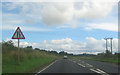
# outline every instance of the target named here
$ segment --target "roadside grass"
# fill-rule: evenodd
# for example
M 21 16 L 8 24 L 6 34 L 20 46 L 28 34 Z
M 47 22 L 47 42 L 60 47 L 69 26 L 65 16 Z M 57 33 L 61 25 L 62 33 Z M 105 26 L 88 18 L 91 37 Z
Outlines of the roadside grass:
M 115 64 L 118 64 L 118 59 L 116 58 L 117 59 L 109 58 L 103 57 L 105 58 L 101 57 L 92 57 L 87 59 L 92 60 L 104 62 L 107 62 Z
M 32 72 L 39 67 L 42 67 L 54 60 L 56 59 L 52 58 L 44 57 L 45 58 L 40 58 L 28 60 L 20 63 L 20 65 L 14 64 L 7 64 L 3 65 L 3 73 L 28 73 Z
M 54 61 L 55 60 L 60 58 L 60 56 L 56 54 L 52 54 L 44 51 L 39 50 L 35 50 L 27 48 L 20 48 L 20 62 L 19 66 L 17 63 L 18 63 L 17 59 L 18 51 L 17 47 L 15 47 L 12 45 L 3 43 L 2 46 L 2 73 L 34 73 L 34 71 L 35 71 L 39 68 L 45 67 L 46 65 Z
M 118 59 L 118 55 L 111 55 L 107 56 L 81 56 L 77 57 L 79 56 L 75 57 L 71 57 L 71 58 L 78 59 L 84 59 L 97 61 L 106 62 L 116 64 L 120 64 L 120 60 L 119 62 L 120 59 Z

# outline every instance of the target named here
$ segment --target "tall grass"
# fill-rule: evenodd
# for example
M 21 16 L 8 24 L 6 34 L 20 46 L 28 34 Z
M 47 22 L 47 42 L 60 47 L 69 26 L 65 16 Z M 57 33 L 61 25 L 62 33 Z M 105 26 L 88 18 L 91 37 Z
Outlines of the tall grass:
M 17 47 L 14 46 L 9 44 L 3 43 L 2 44 L 2 64 L 3 62 L 2 68 L 2 72 L 5 73 L 23 73 L 32 72 L 37 69 L 43 67 L 53 61 L 59 58 L 59 56 L 57 55 L 48 53 L 43 51 L 30 49 L 28 48 L 20 48 L 20 65 L 17 65 L 17 61 L 18 51 Z

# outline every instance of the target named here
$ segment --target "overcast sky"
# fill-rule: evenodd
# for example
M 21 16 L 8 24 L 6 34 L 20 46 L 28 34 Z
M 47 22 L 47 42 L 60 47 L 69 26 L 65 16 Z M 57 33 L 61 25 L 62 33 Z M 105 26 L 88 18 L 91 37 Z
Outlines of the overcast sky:
M 0 27 L 0 30 L 2 30 L 2 38 L 0 37 L 3 40 L 8 41 L 6 40 L 11 40 L 11 38 L 14 33 L 16 28 L 20 27 L 26 39 L 24 40 L 20 40 L 20 45 L 21 47 L 25 47 L 32 44 L 33 48 L 47 49 L 46 50 L 64 51 L 70 53 L 78 54 L 85 53 L 92 53 L 96 54 L 100 52 L 104 52 L 105 50 L 105 42 L 104 38 L 106 37 L 110 37 L 114 38 L 113 41 L 113 48 L 114 52 L 117 52 L 118 48 L 118 0 L 105 0 L 107 1 L 101 0 L 83 0 L 75 2 L 76 1 L 64 2 L 7 2 L 11 0 L 5 0 L 6 2 L 1 2 L 0 7 L 2 7 L 2 9 L 0 13 L 2 13 L 0 16 L 2 16 L 2 27 Z M 14 44 L 17 45 L 17 40 L 12 40 L 16 43 Z M 25 0 L 23 1 L 27 1 L 29 0 Z

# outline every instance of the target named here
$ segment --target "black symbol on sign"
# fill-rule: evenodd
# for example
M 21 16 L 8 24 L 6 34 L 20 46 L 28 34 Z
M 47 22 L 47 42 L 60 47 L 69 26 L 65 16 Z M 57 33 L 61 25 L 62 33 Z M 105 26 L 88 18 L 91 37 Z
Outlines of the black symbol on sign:
M 17 31 L 17 37 L 20 38 L 20 33 L 21 32 Z

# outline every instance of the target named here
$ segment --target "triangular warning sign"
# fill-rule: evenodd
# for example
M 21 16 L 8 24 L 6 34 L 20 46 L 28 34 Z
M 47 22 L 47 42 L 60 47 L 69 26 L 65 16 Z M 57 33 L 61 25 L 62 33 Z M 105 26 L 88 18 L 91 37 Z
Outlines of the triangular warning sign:
M 12 35 L 12 39 L 25 39 L 25 38 L 20 28 L 18 27 L 15 32 L 13 36 Z

